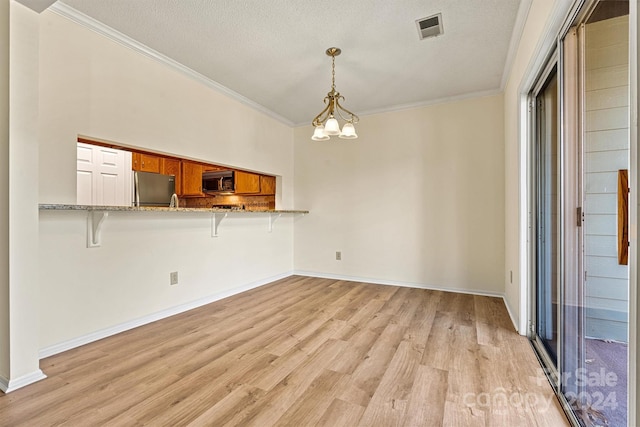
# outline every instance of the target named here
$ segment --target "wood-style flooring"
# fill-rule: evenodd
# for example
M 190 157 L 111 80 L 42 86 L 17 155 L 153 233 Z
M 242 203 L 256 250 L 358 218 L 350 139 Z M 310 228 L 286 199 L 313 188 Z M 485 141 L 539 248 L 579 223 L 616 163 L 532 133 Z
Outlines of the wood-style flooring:
M 562 426 L 568 424 L 527 340 L 515 332 L 501 298 L 294 276 L 40 361 L 47 379 L 4 396 L 0 392 L 0 426 L 273 426 Z

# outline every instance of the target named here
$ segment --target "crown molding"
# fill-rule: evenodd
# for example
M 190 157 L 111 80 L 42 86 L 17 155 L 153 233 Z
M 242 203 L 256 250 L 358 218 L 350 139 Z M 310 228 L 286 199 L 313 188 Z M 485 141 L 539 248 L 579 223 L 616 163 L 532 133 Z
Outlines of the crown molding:
M 57 2 L 48 8 L 55 13 L 87 28 L 120 44 L 175 70 L 197 82 L 233 99 L 288 126 L 292 127 L 294 123 L 284 117 L 215 81 L 170 58 L 163 54 L 106 25 L 87 15 L 61 2 Z
M 121 45 L 133 50 L 177 71 L 193 80 L 245 105 L 289 127 L 297 127 L 308 125 L 308 121 L 295 123 L 288 119 L 215 81 L 116 30 L 85 14 L 61 2 L 56 2 L 47 9 L 85 27 Z M 531 4 L 533 0 L 522 0 L 513 30 L 508 54 L 503 73 L 500 87 L 496 89 L 469 93 L 460 95 L 435 99 L 414 103 L 402 104 L 360 112 L 358 116 L 364 116 L 413 109 L 478 97 L 491 96 L 501 93 L 504 89 L 513 63 Z

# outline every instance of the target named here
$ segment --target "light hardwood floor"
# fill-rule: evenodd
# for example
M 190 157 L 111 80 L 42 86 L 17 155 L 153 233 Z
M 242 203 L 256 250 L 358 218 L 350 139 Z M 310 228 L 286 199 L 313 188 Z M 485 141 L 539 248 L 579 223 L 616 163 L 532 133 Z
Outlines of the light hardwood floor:
M 425 290 L 293 276 L 287 279 L 42 360 L 41 365 L 48 379 L 0 397 L 0 426 L 131 426 L 138 425 L 165 426 L 359 426 L 562 426 L 568 424 L 526 338 L 516 335 L 501 299 Z

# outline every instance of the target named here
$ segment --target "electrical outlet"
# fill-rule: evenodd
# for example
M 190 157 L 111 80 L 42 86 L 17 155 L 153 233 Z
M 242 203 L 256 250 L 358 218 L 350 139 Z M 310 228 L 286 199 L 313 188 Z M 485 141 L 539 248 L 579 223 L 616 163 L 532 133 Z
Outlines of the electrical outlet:
M 177 285 L 178 283 L 178 273 L 177 271 L 175 272 L 171 272 L 170 275 L 170 285 Z
M 337 260 L 341 260 L 341 251 L 336 251 L 335 259 Z

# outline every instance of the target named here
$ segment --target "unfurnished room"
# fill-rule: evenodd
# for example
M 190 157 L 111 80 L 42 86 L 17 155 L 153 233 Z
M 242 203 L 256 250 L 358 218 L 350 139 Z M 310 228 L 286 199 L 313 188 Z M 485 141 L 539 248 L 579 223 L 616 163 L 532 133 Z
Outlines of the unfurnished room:
M 555 426 L 638 426 L 638 141 L 638 0 L 358 0 L 350 2 L 151 0 L 0 0 L 0 196 L 0 426 Z

